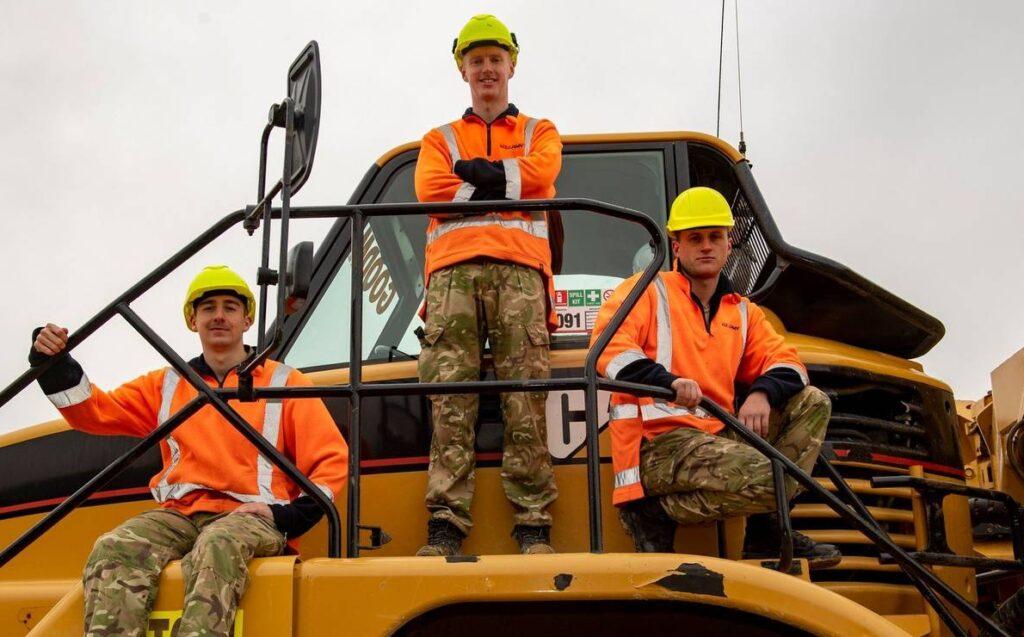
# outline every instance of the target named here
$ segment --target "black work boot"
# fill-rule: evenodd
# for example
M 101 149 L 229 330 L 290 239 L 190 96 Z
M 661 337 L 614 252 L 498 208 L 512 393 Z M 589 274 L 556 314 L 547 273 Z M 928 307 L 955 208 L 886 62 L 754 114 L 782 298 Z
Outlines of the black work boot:
M 781 540 L 776 513 L 765 513 L 748 516 L 743 554 L 744 559 L 779 559 Z M 835 545 L 815 542 L 807 536 L 794 530 L 792 534 L 793 546 L 793 557 L 807 559 L 809 569 L 819 569 L 830 568 L 838 565 L 843 556 Z
M 633 539 L 636 552 L 643 553 L 674 553 L 674 538 L 677 525 L 665 512 L 657 497 L 632 501 L 619 508 L 619 518 L 628 535 Z
M 551 554 L 556 553 L 550 543 L 550 526 L 535 526 L 515 525 L 511 534 L 516 540 L 520 548 L 521 554 Z
M 416 556 L 451 556 L 458 555 L 463 540 L 465 536 L 454 524 L 445 519 L 433 518 L 428 521 L 428 538 L 427 543 L 417 551 Z

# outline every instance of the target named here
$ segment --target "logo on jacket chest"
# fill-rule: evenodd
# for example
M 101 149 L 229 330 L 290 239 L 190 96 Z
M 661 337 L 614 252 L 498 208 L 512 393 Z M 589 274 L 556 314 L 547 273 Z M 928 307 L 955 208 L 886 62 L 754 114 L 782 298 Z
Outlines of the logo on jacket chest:
M 720 324 L 721 326 L 737 331 L 740 329 L 740 326 L 737 324 L 725 321 L 721 321 Z
M 500 147 L 505 150 L 511 150 L 520 149 L 524 147 L 524 143 L 520 143 L 516 144 L 499 144 Z

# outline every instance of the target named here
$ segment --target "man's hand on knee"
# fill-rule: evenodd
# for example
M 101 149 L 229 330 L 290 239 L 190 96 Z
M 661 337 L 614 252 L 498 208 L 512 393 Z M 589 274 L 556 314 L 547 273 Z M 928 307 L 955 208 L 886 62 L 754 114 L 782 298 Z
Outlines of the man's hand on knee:
M 702 397 L 702 393 L 699 386 L 696 381 L 685 378 L 678 378 L 671 383 L 671 388 L 676 392 L 675 403 L 688 408 L 692 409 L 698 406 Z
M 741 423 L 763 438 L 767 438 L 769 431 L 769 420 L 771 409 L 767 396 L 764 392 L 760 391 L 750 392 L 739 411 L 738 418 Z
M 253 503 L 251 502 L 243 504 L 231 512 L 230 515 L 241 514 L 250 514 L 257 515 L 273 522 L 273 513 L 268 505 L 263 503 Z

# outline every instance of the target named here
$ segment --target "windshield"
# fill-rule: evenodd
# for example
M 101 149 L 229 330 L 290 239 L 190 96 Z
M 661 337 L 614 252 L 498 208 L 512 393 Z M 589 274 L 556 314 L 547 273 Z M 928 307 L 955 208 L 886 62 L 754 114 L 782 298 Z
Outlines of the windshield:
M 377 217 L 370 220 L 364 243 L 363 310 L 363 358 L 368 361 L 402 360 L 419 355 L 419 343 L 412 331 L 422 324 L 416 313 L 423 296 L 423 259 L 427 218 L 419 216 Z M 602 301 L 619 282 L 648 264 L 652 254 L 648 235 L 640 226 L 590 213 L 569 210 L 562 213 L 565 235 L 562 273 L 555 276 L 556 308 L 559 319 L 556 341 L 588 334 Z M 663 224 L 666 218 L 666 172 L 664 151 L 659 149 L 592 152 L 565 155 L 557 187 L 559 197 L 586 197 L 641 211 Z M 349 361 L 349 314 L 351 290 L 351 259 L 346 257 L 287 355 L 289 364 L 307 369 L 344 364 Z M 376 202 L 387 203 L 416 201 L 413 182 L 414 161 L 410 161 L 393 172 Z

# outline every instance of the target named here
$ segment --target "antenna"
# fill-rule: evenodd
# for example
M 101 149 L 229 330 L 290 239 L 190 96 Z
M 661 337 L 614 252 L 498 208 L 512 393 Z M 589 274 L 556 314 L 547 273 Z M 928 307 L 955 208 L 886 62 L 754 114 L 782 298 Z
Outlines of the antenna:
M 744 135 L 741 79 L 740 56 L 740 40 L 739 33 L 738 0 L 734 0 L 737 78 L 739 121 L 740 136 L 738 149 L 741 154 L 745 155 L 747 147 Z M 718 77 L 718 96 L 716 118 L 716 136 L 720 137 L 721 101 L 723 66 L 725 14 L 726 0 L 722 0 L 722 5 L 720 29 L 720 43 Z
M 739 29 L 738 6 L 738 0 L 734 0 L 735 19 L 736 41 L 737 82 L 739 114 L 740 133 L 738 149 L 741 154 L 745 156 L 747 146 L 744 138 L 743 109 L 741 80 L 740 65 L 740 42 Z
M 720 137 L 721 94 L 724 40 L 725 1 L 726 0 L 722 0 L 720 35 L 719 68 L 718 69 L 718 95 L 716 121 L 716 137 Z

